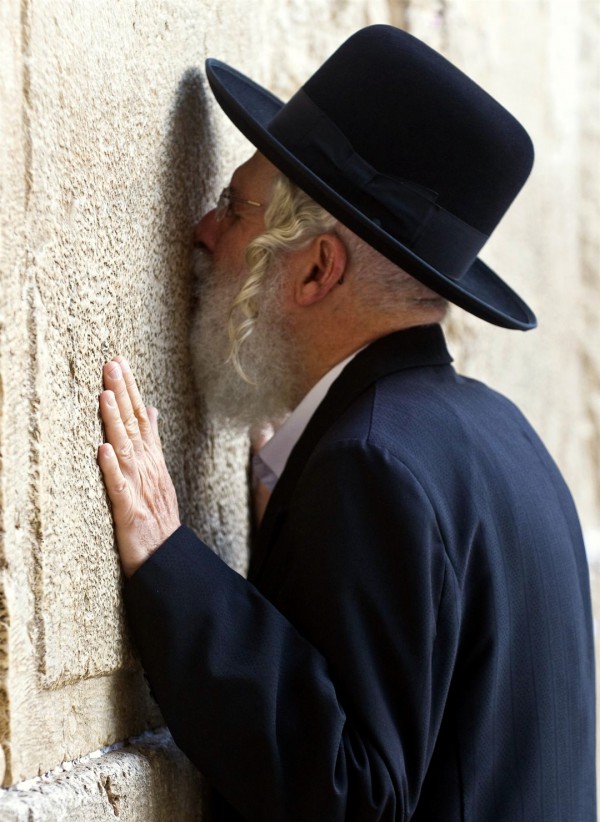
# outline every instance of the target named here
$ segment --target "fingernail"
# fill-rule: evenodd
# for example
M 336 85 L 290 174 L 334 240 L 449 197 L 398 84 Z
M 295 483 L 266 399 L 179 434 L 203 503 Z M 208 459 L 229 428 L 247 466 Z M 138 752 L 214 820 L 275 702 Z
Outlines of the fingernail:
M 115 406 L 116 404 L 114 394 L 113 392 L 108 392 L 108 390 L 105 394 L 106 397 L 106 401 L 107 405 L 111 406 Z
M 128 362 L 126 359 L 122 358 L 120 361 L 120 366 L 123 373 L 127 373 L 131 370 Z
M 113 379 L 117 379 L 121 377 L 122 373 L 120 365 L 113 361 L 108 364 L 107 371 L 107 375 Z

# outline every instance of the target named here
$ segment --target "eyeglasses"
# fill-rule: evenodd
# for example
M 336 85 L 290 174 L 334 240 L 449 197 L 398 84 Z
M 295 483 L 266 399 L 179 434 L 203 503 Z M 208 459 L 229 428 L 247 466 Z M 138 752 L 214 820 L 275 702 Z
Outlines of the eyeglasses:
M 264 205 L 258 202 L 233 196 L 231 192 L 231 187 L 229 186 L 223 189 L 217 201 L 214 217 L 216 221 L 221 221 L 225 216 L 230 217 L 234 216 L 232 206 L 236 203 L 257 207 L 261 207 Z

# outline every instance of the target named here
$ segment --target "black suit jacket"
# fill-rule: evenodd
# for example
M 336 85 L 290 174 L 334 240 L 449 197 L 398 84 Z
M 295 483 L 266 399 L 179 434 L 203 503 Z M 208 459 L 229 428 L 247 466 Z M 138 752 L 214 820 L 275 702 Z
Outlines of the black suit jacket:
M 409 819 L 430 822 L 591 822 L 595 821 L 593 640 L 587 564 L 574 505 L 558 470 L 531 427 L 511 403 L 483 385 L 455 374 L 439 327 L 410 329 L 381 339 L 357 355 L 332 386 L 291 455 L 266 511 L 247 581 L 226 567 L 192 532 L 183 527 L 127 582 L 126 599 L 132 628 L 153 689 L 175 740 L 243 819 L 271 822 L 386 822 Z

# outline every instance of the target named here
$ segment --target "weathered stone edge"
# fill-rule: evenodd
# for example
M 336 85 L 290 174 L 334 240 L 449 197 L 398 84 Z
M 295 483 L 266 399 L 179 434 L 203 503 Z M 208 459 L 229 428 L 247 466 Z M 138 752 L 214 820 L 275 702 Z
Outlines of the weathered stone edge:
M 123 747 L 86 760 L 58 773 L 52 773 L 6 789 L 0 789 L 0 822 L 94 822 L 117 818 L 122 822 L 144 819 L 148 822 L 169 819 L 194 822 L 201 819 L 203 785 L 200 775 L 186 757 L 175 745 L 167 729 L 161 729 L 156 732 L 150 732 Z

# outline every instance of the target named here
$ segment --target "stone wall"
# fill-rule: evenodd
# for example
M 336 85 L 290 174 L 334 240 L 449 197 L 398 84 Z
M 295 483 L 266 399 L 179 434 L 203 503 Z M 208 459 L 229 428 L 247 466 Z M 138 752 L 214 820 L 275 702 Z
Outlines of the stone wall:
M 0 208 L 2 301 L 0 312 L 0 733 L 2 784 L 22 783 L 0 795 L 0 820 L 196 819 L 200 783 L 164 736 L 147 739 L 37 780 L 37 775 L 162 724 L 129 646 L 120 597 L 120 578 L 107 504 L 94 454 L 102 436 L 97 411 L 101 363 L 118 352 L 129 356 L 146 399 L 160 408 L 165 447 L 185 518 L 239 571 L 245 565 L 245 443 L 205 425 L 191 382 L 187 345 L 191 290 L 189 263 L 191 225 L 226 181 L 230 170 L 252 151 L 212 101 L 203 74 L 203 59 L 210 54 L 233 64 L 286 98 L 349 33 L 371 21 L 401 24 L 444 52 L 508 106 L 528 127 L 538 150 L 533 177 L 484 255 L 537 309 L 541 328 L 526 335 L 498 330 L 453 311 L 448 325 L 460 368 L 499 387 L 521 405 L 547 442 L 571 483 L 588 534 L 600 527 L 600 364 L 600 333 L 594 311 L 599 293 L 598 57 L 599 8 L 595 0 L 487 0 L 329 0 L 205 0 L 65 2 L 61 0 L 4 0 L 0 6 Z

